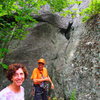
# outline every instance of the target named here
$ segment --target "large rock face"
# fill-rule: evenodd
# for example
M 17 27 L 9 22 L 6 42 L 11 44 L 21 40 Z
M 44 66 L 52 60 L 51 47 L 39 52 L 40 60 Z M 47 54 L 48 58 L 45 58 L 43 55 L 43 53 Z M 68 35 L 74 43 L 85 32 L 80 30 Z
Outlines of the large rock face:
M 99 77 L 100 79 L 99 56 L 99 50 L 100 50 L 99 46 L 100 32 L 99 33 L 100 26 L 99 28 L 100 22 L 100 15 L 98 15 L 94 16 L 91 20 L 86 23 L 81 23 L 81 19 L 79 15 L 74 19 L 62 18 L 59 16 L 48 13 L 50 14 L 41 15 L 39 18 L 43 20 L 33 28 L 29 29 L 29 33 L 26 37 L 25 40 L 19 41 L 12 41 L 12 42 L 9 47 L 11 51 L 6 57 L 4 63 L 9 64 L 17 62 L 22 63 L 26 65 L 29 72 L 29 76 L 27 80 L 25 81 L 23 85 L 25 88 L 26 95 L 25 96 L 26 100 L 33 100 L 33 99 L 30 93 L 31 91 L 32 86 L 32 82 L 30 79 L 30 77 L 34 68 L 37 67 L 37 60 L 42 57 L 45 59 L 47 63 L 46 66 L 48 69 L 50 76 L 52 79 L 55 85 L 55 89 L 50 91 L 50 95 L 53 97 L 60 97 L 66 99 L 64 100 L 69 100 L 70 95 L 73 91 L 77 93 L 76 94 L 77 100 L 99 100 L 100 98 L 100 89 L 99 91 L 100 82 Z M 0 72 L 2 72 L 0 76 L 0 83 L 1 88 L 5 87 L 8 83 L 3 74 L 3 70 L 0 70 Z M 1 77 L 2 74 L 3 77 Z M 61 22 L 62 19 L 62 24 Z

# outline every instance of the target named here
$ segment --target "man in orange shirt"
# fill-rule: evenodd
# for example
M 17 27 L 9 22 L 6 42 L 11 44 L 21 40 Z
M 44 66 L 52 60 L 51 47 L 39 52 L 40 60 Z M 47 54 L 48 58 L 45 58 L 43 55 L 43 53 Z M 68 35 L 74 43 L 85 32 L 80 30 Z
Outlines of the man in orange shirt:
M 38 67 L 34 69 L 32 74 L 31 77 L 32 81 L 33 79 L 34 88 L 35 86 L 35 91 L 34 100 L 48 100 L 47 93 L 47 91 L 44 87 L 44 83 L 46 82 L 50 82 L 51 84 L 51 89 L 54 89 L 54 85 L 48 74 L 48 72 L 46 68 L 44 66 L 46 63 L 46 61 L 42 58 L 38 60 Z

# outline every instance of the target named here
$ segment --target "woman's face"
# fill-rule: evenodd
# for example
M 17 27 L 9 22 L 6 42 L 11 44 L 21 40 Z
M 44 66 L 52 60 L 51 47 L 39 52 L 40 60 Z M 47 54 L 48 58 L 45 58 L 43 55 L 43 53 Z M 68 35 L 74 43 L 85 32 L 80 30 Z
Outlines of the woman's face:
M 24 81 L 25 77 L 24 73 L 22 69 L 23 68 L 18 68 L 20 69 L 16 70 L 15 74 L 13 75 L 12 80 L 13 84 L 15 84 L 17 86 L 21 86 Z

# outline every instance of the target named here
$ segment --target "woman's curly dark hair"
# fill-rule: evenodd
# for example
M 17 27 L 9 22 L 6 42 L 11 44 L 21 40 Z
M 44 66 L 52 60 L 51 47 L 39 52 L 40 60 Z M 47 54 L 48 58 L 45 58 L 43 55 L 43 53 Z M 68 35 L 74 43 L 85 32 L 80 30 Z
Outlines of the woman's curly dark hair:
M 25 78 L 26 79 L 28 75 L 28 72 L 26 68 L 23 64 L 15 63 L 16 64 L 12 64 L 8 66 L 7 74 L 6 75 L 9 81 L 10 80 L 12 83 L 12 78 L 16 71 L 17 70 L 20 68 L 22 68 L 23 72 L 24 72 Z

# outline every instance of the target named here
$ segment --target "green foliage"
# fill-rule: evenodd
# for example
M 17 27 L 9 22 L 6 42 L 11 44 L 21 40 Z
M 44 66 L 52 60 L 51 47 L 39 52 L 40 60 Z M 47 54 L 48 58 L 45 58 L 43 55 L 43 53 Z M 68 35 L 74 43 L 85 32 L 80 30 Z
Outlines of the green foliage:
M 76 90 L 74 89 L 71 94 L 70 99 L 71 100 L 76 100 Z
M 76 17 L 77 11 L 79 9 L 75 8 L 71 10 L 66 10 L 66 9 L 62 11 L 63 12 L 59 15 L 64 16 L 71 15 L 72 18 Z M 67 0 L 67 7 L 69 7 L 69 6 L 74 4 L 78 4 L 78 5 L 82 3 L 82 1 L 72 0 Z
M 91 0 L 90 4 L 89 5 L 86 9 L 83 9 L 81 13 L 80 13 L 83 17 L 82 21 L 85 22 L 90 18 L 91 18 L 91 16 L 98 14 L 100 14 L 100 0 Z
M 4 69 L 8 69 L 8 66 L 5 64 L 0 62 L 0 67 L 1 65 Z
M 64 8 L 68 7 L 69 4 L 68 0 L 46 0 L 49 5 L 50 5 L 53 12 L 59 12 L 63 10 Z
M 4 57 L 6 52 L 7 53 L 8 53 L 8 49 L 4 48 L 1 48 L 0 51 L 0 59 Z
M 51 99 L 53 100 L 57 100 L 57 98 L 55 97 L 53 98 Z
M 33 11 L 37 12 L 36 11 L 36 9 L 34 10 L 33 5 L 35 5 L 35 3 L 30 3 L 33 1 L 31 0 L 26 1 L 28 0 L 3 0 L 1 1 L 0 2 L 0 62 L 2 62 L 2 58 L 3 60 L 5 56 L 8 52 L 6 51 L 8 51 L 8 47 L 11 40 L 16 39 L 24 39 L 27 33 L 29 33 L 24 29 L 31 27 L 33 27 L 36 22 L 37 24 L 37 21 L 33 19 L 30 15 Z M 5 69 L 5 66 L 3 64 L 2 65 Z

